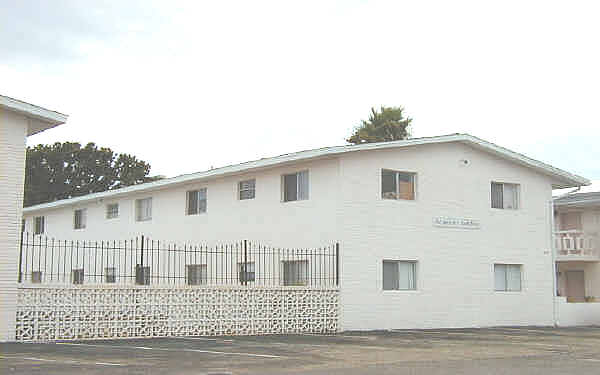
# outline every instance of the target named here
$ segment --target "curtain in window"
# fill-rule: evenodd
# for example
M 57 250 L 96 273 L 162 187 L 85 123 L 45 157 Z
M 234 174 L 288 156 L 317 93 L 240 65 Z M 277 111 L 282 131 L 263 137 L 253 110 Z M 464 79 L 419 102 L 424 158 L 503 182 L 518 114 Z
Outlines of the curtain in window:
M 503 208 L 508 209 L 518 209 L 518 195 L 517 186 L 513 184 L 503 184 Z
M 494 208 L 504 208 L 503 193 L 503 191 L 502 184 L 496 183 L 491 183 L 491 207 Z
M 507 271 L 507 291 L 521 291 L 521 265 L 507 265 L 506 269 Z
M 416 264 L 413 262 L 398 262 L 399 270 L 399 290 L 412 290 L 416 289 L 415 280 L 416 282 L 415 272 Z
M 309 199 L 309 178 L 308 171 L 302 171 L 297 174 L 298 184 L 298 200 L 305 200 Z

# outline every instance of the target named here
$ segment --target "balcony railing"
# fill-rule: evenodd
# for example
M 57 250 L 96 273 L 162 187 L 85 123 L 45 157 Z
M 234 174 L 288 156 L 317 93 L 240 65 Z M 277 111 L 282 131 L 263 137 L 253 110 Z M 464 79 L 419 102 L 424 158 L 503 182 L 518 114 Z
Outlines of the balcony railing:
M 580 230 L 565 230 L 554 232 L 555 247 L 557 252 L 557 260 L 584 260 L 588 259 L 593 260 L 600 260 L 600 243 L 598 234 L 585 232 Z

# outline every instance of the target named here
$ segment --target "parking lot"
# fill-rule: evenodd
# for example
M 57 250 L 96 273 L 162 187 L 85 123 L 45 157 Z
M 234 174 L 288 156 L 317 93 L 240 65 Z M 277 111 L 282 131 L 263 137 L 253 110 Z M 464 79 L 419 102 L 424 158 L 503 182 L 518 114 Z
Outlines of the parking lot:
M 600 327 L 586 327 L 563 329 L 533 327 L 528 328 L 455 329 L 443 330 L 406 330 L 371 332 L 347 332 L 332 336 L 304 335 L 269 336 L 202 337 L 81 341 L 49 343 L 20 343 L 0 344 L 0 374 L 238 374 L 282 374 L 286 373 L 311 374 L 516 374 L 600 374 Z

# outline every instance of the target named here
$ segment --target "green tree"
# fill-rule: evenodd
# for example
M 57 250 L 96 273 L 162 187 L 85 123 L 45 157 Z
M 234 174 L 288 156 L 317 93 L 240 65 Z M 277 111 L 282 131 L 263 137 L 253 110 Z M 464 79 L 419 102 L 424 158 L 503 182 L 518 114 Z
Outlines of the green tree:
M 71 142 L 57 143 L 50 145 L 39 145 L 27 148 L 26 159 L 25 190 L 24 205 L 28 206 L 109 190 L 156 180 L 162 177 L 149 177 L 150 165 L 132 155 L 126 154 L 116 154 L 109 148 L 99 147 L 92 143 L 88 143 L 84 148 L 78 143 Z
M 404 107 L 387 107 L 381 106 L 379 112 L 375 108 L 371 108 L 371 113 L 368 120 L 361 120 L 361 124 L 355 128 L 352 135 L 346 141 L 353 144 L 380 142 L 399 140 L 410 138 L 410 125 L 413 119 L 409 117 L 404 117 Z

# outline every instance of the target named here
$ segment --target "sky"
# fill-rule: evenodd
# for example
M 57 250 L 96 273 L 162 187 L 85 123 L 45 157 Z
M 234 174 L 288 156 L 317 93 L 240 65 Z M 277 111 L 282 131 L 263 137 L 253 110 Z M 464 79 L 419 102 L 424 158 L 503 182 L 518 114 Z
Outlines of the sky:
M 596 1 L 370 1 L 224 1 L 0 0 L 0 93 L 70 115 L 67 124 L 28 138 L 28 145 L 61 141 L 91 142 L 139 157 L 152 165 L 151 175 L 173 176 L 301 150 L 344 144 L 354 127 L 367 118 L 371 107 L 402 106 L 412 119 L 413 137 L 468 133 L 593 180 L 600 180 L 600 47 L 600 4 Z

